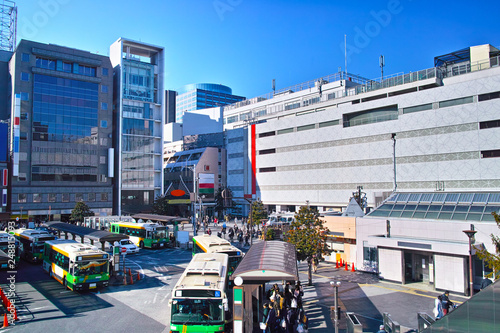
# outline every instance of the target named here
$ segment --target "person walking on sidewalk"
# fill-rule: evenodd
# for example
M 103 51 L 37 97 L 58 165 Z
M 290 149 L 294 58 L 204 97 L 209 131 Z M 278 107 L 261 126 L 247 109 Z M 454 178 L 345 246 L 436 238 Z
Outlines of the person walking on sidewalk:
M 380 325 L 379 330 L 379 331 L 376 332 L 378 333 L 387 333 L 385 329 L 385 326 L 384 325 Z
M 453 305 L 453 304 L 449 299 L 449 292 L 448 289 L 445 293 L 440 296 L 439 295 L 442 304 L 443 314 L 444 315 L 448 314 L 450 309 Z

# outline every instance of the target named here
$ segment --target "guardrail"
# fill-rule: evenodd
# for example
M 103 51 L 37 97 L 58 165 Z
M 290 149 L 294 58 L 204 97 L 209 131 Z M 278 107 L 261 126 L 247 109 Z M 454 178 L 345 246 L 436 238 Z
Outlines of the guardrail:
M 383 314 L 383 323 L 385 330 L 389 333 L 399 333 L 401 332 L 400 325 L 399 323 L 395 321 L 391 318 L 389 313 L 385 312 Z
M 434 323 L 435 321 L 433 318 L 426 313 L 422 312 L 418 312 L 417 316 L 418 324 L 418 332 L 422 332 Z

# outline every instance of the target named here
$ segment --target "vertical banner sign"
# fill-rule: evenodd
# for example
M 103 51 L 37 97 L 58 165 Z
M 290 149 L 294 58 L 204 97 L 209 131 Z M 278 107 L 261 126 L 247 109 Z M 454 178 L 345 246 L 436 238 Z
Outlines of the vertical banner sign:
M 213 174 L 203 173 L 199 173 L 198 191 L 199 195 L 205 195 L 208 197 L 213 197 L 214 193 L 214 187 L 215 175 Z
M 15 97 L 13 112 L 13 120 L 12 124 L 13 128 L 11 136 L 12 136 L 11 141 L 11 150 L 13 154 L 12 172 L 12 176 L 18 177 L 19 173 L 19 154 L 20 132 L 20 121 L 21 99 L 20 94 L 16 94 Z
M 3 189 L 2 192 L 2 206 L 5 206 L 3 207 L 7 206 L 7 189 Z
M 7 185 L 8 187 L 8 169 L 3 169 L 2 172 L 2 186 L 6 187 Z

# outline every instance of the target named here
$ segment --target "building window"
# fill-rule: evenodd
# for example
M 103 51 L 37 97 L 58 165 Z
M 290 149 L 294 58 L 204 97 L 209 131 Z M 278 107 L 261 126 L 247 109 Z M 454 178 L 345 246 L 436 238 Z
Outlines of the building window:
M 58 196 L 54 193 L 49 193 L 48 196 L 48 202 L 56 202 L 56 196 Z
M 262 173 L 267 172 L 276 172 L 276 167 L 268 167 L 264 168 L 260 168 L 259 171 L 260 172 Z
M 297 127 L 297 132 L 307 130 L 314 129 L 315 127 L 315 125 L 313 124 L 309 124 L 311 125 L 306 125 Z
M 108 76 L 108 68 L 102 68 L 102 75 L 104 76 Z
M 106 193 L 101 193 L 100 196 L 100 201 L 108 201 L 108 194 Z
M 88 193 L 88 202 L 95 202 L 96 197 L 95 194 L 96 193 Z
M 76 193 L 75 196 L 75 202 L 79 202 L 83 201 L 83 194 L 81 193 Z
M 105 120 L 101 120 L 101 128 L 107 128 L 107 121 Z
M 42 195 L 38 193 L 34 193 L 36 194 L 33 194 L 33 202 L 36 203 L 41 203 L 42 201 Z
M 101 105 L 101 110 L 108 110 L 108 103 L 102 102 Z
M 276 153 L 276 149 L 273 148 L 273 149 L 260 150 L 259 153 L 259 155 L 273 154 Z
M 29 93 L 25 92 L 21 92 L 20 95 L 22 101 L 28 101 L 29 99 Z
M 273 136 L 275 135 L 275 131 L 269 131 L 271 132 L 267 132 L 259 134 L 259 138 L 270 137 L 268 136 Z
M 500 149 L 496 149 L 498 150 L 493 150 L 481 151 L 481 157 L 484 158 L 496 158 L 500 157 Z
M 19 193 L 18 196 L 18 203 L 26 203 L 27 201 L 27 197 L 26 193 Z
M 286 129 L 278 130 L 277 133 L 279 135 L 283 134 L 292 133 L 294 132 L 294 128 L 288 128 Z
M 108 93 L 108 86 L 106 85 L 101 85 L 101 92 L 104 93 Z
M 106 164 L 106 156 L 100 156 L 100 164 Z
M 389 105 L 379 108 L 371 109 L 353 113 L 345 114 L 343 116 L 343 121 L 344 127 L 350 127 L 381 122 L 389 121 L 398 119 L 398 105 Z
M 340 124 L 340 120 L 336 119 L 338 120 L 335 120 L 324 122 L 319 123 L 319 128 L 321 128 L 325 127 L 338 125 Z
M 491 120 L 493 121 L 488 121 L 480 122 L 480 129 L 482 129 L 495 128 L 500 127 L 500 120 Z
M 22 62 L 29 62 L 30 60 L 30 54 L 26 53 L 22 53 L 22 57 L 21 58 Z
M 21 72 L 21 81 L 29 82 L 29 73 L 23 72 Z
M 403 108 L 403 114 L 405 114 L 422 111 L 429 110 L 433 109 L 432 108 L 432 103 L 427 103 L 429 104 L 425 104 L 411 107 Z
M 471 96 L 467 97 L 466 97 L 449 100 L 439 102 L 439 106 L 440 108 L 453 106 L 465 104 L 474 102 L 473 101 L 473 97 Z
M 56 61 L 54 60 L 42 58 L 38 58 L 37 56 L 36 61 L 36 67 L 41 68 L 49 69 L 51 70 L 55 70 L 56 68 Z
M 62 196 L 62 202 L 69 202 L 70 198 L 70 194 L 68 193 L 63 193 Z
M 500 98 L 500 92 L 491 92 L 493 93 L 489 93 L 478 95 L 478 101 L 480 102 L 493 99 L 497 99 Z

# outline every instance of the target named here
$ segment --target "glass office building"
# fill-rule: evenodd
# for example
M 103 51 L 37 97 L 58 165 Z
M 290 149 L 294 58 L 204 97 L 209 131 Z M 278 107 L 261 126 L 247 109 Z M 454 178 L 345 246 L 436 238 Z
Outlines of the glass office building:
M 203 83 L 199 84 L 190 84 L 183 87 L 178 91 L 176 102 L 176 123 L 183 123 L 182 117 L 183 119 L 184 112 L 232 104 L 245 99 L 245 97 L 233 95 L 232 93 L 232 89 L 224 85 L 208 83 Z
M 83 201 L 98 215 L 111 215 L 113 199 L 112 167 L 114 163 L 112 142 L 113 138 L 113 120 L 112 111 L 113 85 L 110 58 L 85 51 L 49 44 L 45 44 L 22 40 L 10 60 L 10 78 L 12 83 L 10 152 L 12 157 L 11 205 L 12 217 L 36 220 L 58 219 L 67 220 L 77 201 Z
M 137 213 L 147 209 L 162 192 L 163 177 L 162 172 L 163 151 L 162 146 L 163 114 L 163 48 L 126 39 L 120 38 L 110 47 L 110 57 L 114 68 L 115 84 L 115 98 L 116 122 L 118 126 L 118 132 L 116 146 L 116 194 L 115 207 L 119 215 Z

